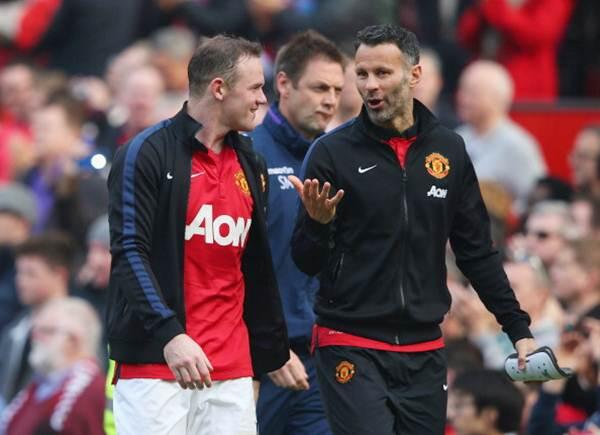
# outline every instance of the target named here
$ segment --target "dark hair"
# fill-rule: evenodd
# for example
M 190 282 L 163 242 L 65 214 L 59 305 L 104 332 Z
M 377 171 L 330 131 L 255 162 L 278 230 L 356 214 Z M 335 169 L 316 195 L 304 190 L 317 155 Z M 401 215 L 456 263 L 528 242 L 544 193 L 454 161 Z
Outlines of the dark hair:
M 364 28 L 358 32 L 355 41 L 355 50 L 361 45 L 374 46 L 389 43 L 395 44 L 406 57 L 410 65 L 414 66 L 418 64 L 420 59 L 419 48 L 419 44 L 416 35 L 412 32 L 405 29 L 399 26 L 390 24 L 383 24 L 379 25 L 374 25 Z
M 343 69 L 345 64 L 344 57 L 333 42 L 314 30 L 309 30 L 295 35 L 278 51 L 275 62 L 275 76 L 280 72 L 284 72 L 290 79 L 295 86 L 303 74 L 308 63 L 315 58 L 323 58 L 334 63 L 338 63 Z
M 73 264 L 75 251 L 73 242 L 71 238 L 65 234 L 57 232 L 49 232 L 43 234 L 32 236 L 16 248 L 16 258 L 24 256 L 35 256 L 40 258 L 51 267 L 65 267 L 69 272 Z
M 216 77 L 221 77 L 229 85 L 234 85 L 236 78 L 236 66 L 241 59 L 247 57 L 260 57 L 262 49 L 260 44 L 252 42 L 240 37 L 224 35 L 217 35 L 215 37 L 204 39 L 197 48 L 188 65 L 188 74 L 190 94 L 194 96 L 199 96 L 203 95 L 209 83 Z
M 521 417 L 524 404 L 524 397 L 520 390 L 507 378 L 505 374 L 499 371 L 487 369 L 481 369 L 462 372 L 457 376 L 452 385 L 452 390 L 461 393 L 472 396 L 478 415 L 485 407 L 495 408 L 498 413 L 498 418 L 496 422 L 496 429 L 501 432 L 516 432 L 520 427 Z
M 80 100 L 76 98 L 67 90 L 58 90 L 49 95 L 43 105 L 43 107 L 50 107 L 55 106 L 60 108 L 64 112 L 66 120 L 69 126 L 77 130 L 81 129 L 86 120 L 85 106 Z

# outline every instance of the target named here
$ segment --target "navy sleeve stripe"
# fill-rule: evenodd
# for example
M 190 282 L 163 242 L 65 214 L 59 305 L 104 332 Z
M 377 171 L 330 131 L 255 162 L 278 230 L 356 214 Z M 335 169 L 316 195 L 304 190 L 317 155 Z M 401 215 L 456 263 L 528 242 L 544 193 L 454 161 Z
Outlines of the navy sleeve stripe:
M 157 131 L 167 126 L 171 122 L 167 120 L 148 128 L 136 136 L 129 145 L 125 159 L 123 177 L 123 189 L 122 194 L 123 208 L 123 246 L 126 250 L 126 256 L 141 288 L 142 288 L 149 304 L 152 308 L 164 318 L 173 315 L 173 311 L 168 308 L 163 304 L 142 260 L 136 250 L 127 248 L 132 248 L 136 245 L 132 238 L 136 235 L 135 216 L 135 166 L 137 157 L 143 143 L 153 134 Z

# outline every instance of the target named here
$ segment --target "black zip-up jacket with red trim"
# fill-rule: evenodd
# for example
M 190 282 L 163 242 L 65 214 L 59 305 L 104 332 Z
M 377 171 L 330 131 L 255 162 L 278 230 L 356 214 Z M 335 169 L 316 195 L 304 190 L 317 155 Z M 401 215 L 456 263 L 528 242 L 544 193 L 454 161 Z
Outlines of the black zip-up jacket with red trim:
M 186 114 L 186 106 L 176 116 L 147 129 L 117 151 L 109 178 L 109 214 L 112 260 L 110 285 L 106 317 L 111 358 L 124 363 L 164 363 L 163 348 L 174 336 L 185 332 L 185 313 L 183 283 L 184 245 L 185 223 L 190 183 L 192 152 L 208 150 L 193 137 L 202 126 Z M 286 328 L 267 235 L 265 209 L 267 202 L 268 176 L 265 163 L 251 148 L 249 138 L 231 131 L 226 140 L 235 150 L 247 180 L 254 203 L 251 226 L 242 260 L 242 271 L 245 283 L 244 319 L 248 328 L 254 373 L 258 375 L 281 367 L 289 359 L 289 348 Z
M 364 108 L 358 117 L 316 140 L 304 161 L 304 178 L 331 182 L 334 190 L 343 189 L 345 193 L 332 223 L 323 225 L 311 219 L 301 205 L 292 242 L 292 255 L 299 268 L 309 275 L 320 274 L 320 287 L 316 301 L 317 323 L 330 328 L 391 343 L 406 344 L 432 340 L 441 337 L 439 325 L 449 308 L 451 299 L 446 282 L 445 249 L 449 238 L 460 269 L 470 281 L 485 305 L 494 315 L 513 342 L 530 335 L 528 314 L 520 309 L 502 266 L 500 255 L 492 246 L 489 221 L 473 167 L 461 138 L 438 123 L 434 116 L 418 101 L 414 100 L 415 125 L 408 130 L 416 132 L 416 139 L 408 149 L 404 170 L 387 140 L 401 135 L 396 131 L 380 128 L 371 122 Z

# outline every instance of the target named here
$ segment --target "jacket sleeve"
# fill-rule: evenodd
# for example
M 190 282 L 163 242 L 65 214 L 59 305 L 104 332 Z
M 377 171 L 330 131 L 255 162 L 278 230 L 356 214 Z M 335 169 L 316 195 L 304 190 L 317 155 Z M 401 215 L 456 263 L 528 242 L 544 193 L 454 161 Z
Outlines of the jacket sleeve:
M 111 238 L 112 267 L 111 278 L 111 291 L 122 292 L 134 314 L 141 320 L 146 330 L 168 341 L 172 337 L 184 332 L 184 328 L 178 320 L 173 310 L 167 306 L 161 289 L 151 267 L 150 258 L 154 221 L 154 215 L 157 210 L 157 201 L 159 182 L 162 178 L 160 172 L 159 157 L 153 147 L 139 136 L 117 152 L 108 180 L 109 192 L 109 218 Z
M 493 246 L 489 218 L 481 195 L 479 186 L 472 163 L 462 144 L 464 157 L 462 190 L 456 213 L 453 220 L 450 235 L 450 243 L 456 256 L 457 266 L 469 280 L 487 309 L 494 314 L 496 318 L 513 343 L 523 338 L 532 336 L 529 330 L 530 319 L 527 313 L 521 309 L 502 266 L 502 262 L 499 253 Z
M 334 222 L 323 224 L 311 219 L 300 200 L 297 218 L 292 238 L 291 254 L 294 261 L 300 270 L 308 275 L 313 276 L 317 274 L 325 267 L 329 249 L 330 236 Z M 337 186 L 332 157 L 322 142 L 318 141 L 311 146 L 305 158 L 300 175 L 300 180 L 311 179 L 318 179 L 321 187 L 326 180 L 332 184 L 332 195 L 337 191 Z

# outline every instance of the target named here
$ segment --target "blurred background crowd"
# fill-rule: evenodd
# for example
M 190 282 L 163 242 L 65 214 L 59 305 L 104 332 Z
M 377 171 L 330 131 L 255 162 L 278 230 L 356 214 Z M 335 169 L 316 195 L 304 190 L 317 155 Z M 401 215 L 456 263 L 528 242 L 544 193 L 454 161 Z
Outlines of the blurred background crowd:
M 531 434 L 600 433 L 600 327 L 600 26 L 600 1 L 594 0 L 195 0 L 0 0 L 0 416 L 0 435 L 7 420 L 22 412 L 31 421 L 51 411 L 51 430 L 60 433 L 85 422 L 86 431 L 65 433 L 102 433 L 106 355 L 101 325 L 110 269 L 106 179 L 115 150 L 145 128 L 177 112 L 187 97 L 187 64 L 200 38 L 226 32 L 262 42 L 269 100 L 275 99 L 270 83 L 275 52 L 294 33 L 311 27 L 336 42 L 348 56 L 345 88 L 332 128 L 359 113 L 361 101 L 354 86 L 352 41 L 357 30 L 369 24 L 394 22 L 416 32 L 422 45 L 423 79 L 415 93 L 445 124 L 463 136 L 477 173 L 493 225 L 493 239 L 506 259 L 506 271 L 520 303 L 532 316 L 532 330 L 539 344 L 554 348 L 562 365 L 574 367 L 576 375 L 568 380 L 536 385 L 508 385 L 496 375 L 513 348 L 448 256 L 448 284 L 454 303 L 443 325 L 448 354 L 450 391 L 448 434 L 527 433 Z M 68 367 L 77 367 L 78 374 L 70 391 L 78 392 L 77 402 L 65 395 L 49 408 L 44 405 Z M 47 392 L 30 399 L 27 391 L 32 382 L 42 382 Z

